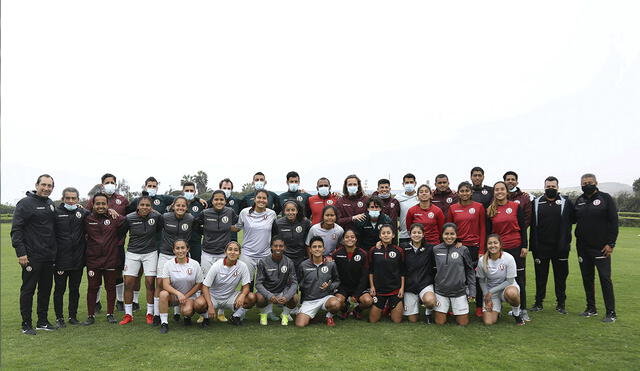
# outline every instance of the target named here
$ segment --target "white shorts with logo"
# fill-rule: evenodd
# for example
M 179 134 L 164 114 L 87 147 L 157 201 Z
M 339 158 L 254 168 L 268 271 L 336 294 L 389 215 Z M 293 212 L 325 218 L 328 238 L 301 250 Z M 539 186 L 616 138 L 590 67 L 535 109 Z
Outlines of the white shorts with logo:
M 434 310 L 441 313 L 448 313 L 450 306 L 454 315 L 461 315 L 468 314 L 469 308 L 466 294 L 456 297 L 447 297 L 436 294 L 436 306 Z
M 313 319 L 320 309 L 327 311 L 325 305 L 328 300 L 332 298 L 337 298 L 332 295 L 327 295 L 326 297 L 314 300 L 307 300 L 302 303 L 298 312 L 307 315 Z
M 207 274 L 212 265 L 217 261 L 224 258 L 225 256 L 224 254 L 220 254 L 216 255 L 210 254 L 203 251 L 202 253 L 201 251 L 201 263 L 200 263 L 203 274 L 206 277 Z
M 419 313 L 419 304 L 423 297 L 427 292 L 434 292 L 434 288 L 433 284 L 422 289 L 418 295 L 409 292 L 405 292 L 403 300 L 404 304 L 404 310 L 403 315 L 407 316 L 414 315 Z
M 125 257 L 125 262 L 123 274 L 129 276 L 137 277 L 141 266 L 143 267 L 144 275 L 148 277 L 153 277 L 157 276 L 158 253 L 155 251 L 149 253 L 143 254 L 132 253 L 127 251 Z
M 162 272 L 165 264 L 168 261 L 175 258 L 175 256 L 174 255 L 170 255 L 161 253 L 158 255 L 157 268 L 157 272 Z
M 213 305 L 216 310 L 221 309 L 236 310 L 235 306 L 235 302 L 240 293 L 241 292 L 237 291 L 227 299 L 223 300 L 215 299 L 212 294 L 211 296 L 210 294 L 211 300 Z
M 496 312 L 500 313 L 502 309 L 502 302 L 506 302 L 506 300 L 504 296 L 504 292 L 507 288 L 512 286 L 515 287 L 520 293 L 520 290 L 518 284 L 514 282 L 514 284 L 506 287 L 506 288 L 493 294 L 492 295 L 492 312 Z M 483 305 L 483 312 L 487 312 L 487 310 L 484 306 L 484 303 Z

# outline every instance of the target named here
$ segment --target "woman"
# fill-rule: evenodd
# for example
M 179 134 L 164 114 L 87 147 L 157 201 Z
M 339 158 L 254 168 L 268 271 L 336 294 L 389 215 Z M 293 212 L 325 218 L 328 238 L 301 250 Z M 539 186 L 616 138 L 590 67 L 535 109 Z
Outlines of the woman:
M 403 315 L 408 317 L 409 322 L 414 323 L 418 321 L 419 305 L 421 300 L 426 307 L 424 321 L 427 324 L 432 324 L 430 314 L 436 303 L 433 283 L 434 281 L 432 246 L 425 243 L 424 238 L 424 227 L 418 223 L 414 223 L 409 230 L 411 241 L 400 245 L 404 251 L 406 271 L 404 301 L 404 310 Z
M 306 239 L 306 245 L 310 247 L 310 243 L 313 237 L 320 237 L 323 239 L 325 251 L 324 252 L 324 256 L 328 256 L 334 251 L 344 232 L 343 228 L 339 225 L 335 223 L 338 215 L 336 207 L 327 204 L 322 211 L 322 222 L 314 225 L 310 229 Z
M 434 285 L 436 297 L 435 316 L 435 324 L 442 325 L 446 323 L 448 310 L 451 309 L 458 325 L 468 325 L 468 302 L 475 297 L 475 275 L 468 249 L 464 245 L 456 247 L 457 227 L 454 223 L 446 223 L 443 227 L 442 236 L 443 242 L 433 247 L 433 255 L 436 271 Z
M 212 204 L 210 208 L 204 210 L 196 220 L 196 224 L 203 232 L 203 237 L 201 260 L 202 274 L 206 274 L 213 263 L 218 260 L 224 258 L 225 254 L 224 249 L 231 240 L 231 233 L 237 231 L 235 225 L 238 221 L 238 217 L 232 208 L 225 206 L 227 202 L 225 192 L 221 190 L 217 190 L 213 192 L 211 199 Z
M 239 260 L 241 253 L 241 247 L 239 243 L 232 241 L 227 244 L 225 251 L 225 258 L 214 263 L 208 272 L 202 284 L 202 295 L 196 299 L 196 306 L 206 312 L 204 316 L 205 318 L 201 325 L 205 327 L 209 326 L 209 319 L 216 317 L 216 309 L 228 309 L 234 311 L 229 323 L 238 326 L 242 324 L 242 320 L 247 310 L 251 308 L 255 303 L 255 295 L 251 293 L 249 288 L 251 280 L 249 269 L 245 263 Z M 240 283 L 242 291 L 237 291 L 236 288 Z
M 355 319 L 362 319 L 361 311 L 368 308 L 373 304 L 373 299 L 368 290 L 369 285 L 368 278 L 369 269 L 366 251 L 357 247 L 357 240 L 356 233 L 350 229 L 343 234 L 342 245 L 331 253 L 331 257 L 336 264 L 340 279 L 340 285 L 335 295 L 339 300 L 342 313 L 340 319 L 347 319 L 349 312 L 349 299 L 352 298 L 357 304 L 352 313 Z
M 354 221 L 364 221 L 366 216 L 367 205 L 366 207 L 367 198 L 362 188 L 360 179 L 355 175 L 350 175 L 345 178 L 343 185 L 343 196 L 339 198 L 336 203 L 339 217 L 338 224 L 345 229 L 354 229 Z
M 487 234 L 495 233 L 499 235 L 502 242 L 502 249 L 514 257 L 517 268 L 517 274 L 516 281 L 520 288 L 520 303 L 522 308 L 521 315 L 524 321 L 530 321 L 526 308 L 526 256 L 528 252 L 525 219 L 524 212 L 518 203 L 507 200 L 507 187 L 505 182 L 499 181 L 494 184 L 493 191 L 493 199 L 487 210 Z
M 284 217 L 278 218 L 276 222 L 278 229 L 278 234 L 283 240 L 286 246 L 284 251 L 285 255 L 293 261 L 296 270 L 304 260 L 308 258 L 306 239 L 311 227 L 310 220 L 304 217 L 300 204 L 296 201 L 292 200 L 288 200 L 283 205 Z
M 325 250 L 323 238 L 316 236 L 310 240 L 310 253 L 311 257 L 303 262 L 300 267 L 300 276 L 298 280 L 302 297 L 302 303 L 298 311 L 295 322 L 296 327 L 303 327 L 307 326 L 317 313 L 321 309 L 326 311 L 326 322 L 327 326 L 336 326 L 332 316 L 340 310 L 340 302 L 337 297 L 333 295 L 336 290 L 340 285 L 340 281 L 336 265 L 333 261 L 325 260 L 323 256 Z
M 180 312 L 184 317 L 184 325 L 191 325 L 191 316 L 196 312 L 203 312 L 205 309 L 202 302 L 196 303 L 196 294 L 201 288 L 201 284 L 203 280 L 203 276 L 201 268 L 197 260 L 188 258 L 189 248 L 187 241 L 182 239 L 178 239 L 174 242 L 173 251 L 175 258 L 166 262 L 159 277 L 163 278 L 163 285 L 162 290 L 159 295 L 160 301 L 160 313 L 161 321 L 160 334 L 168 333 L 168 307 L 171 306 L 179 305 Z
M 476 273 L 483 293 L 485 293 L 483 299 L 484 305 L 483 320 L 486 325 L 492 325 L 497 322 L 501 309 L 501 303 L 505 301 L 512 306 L 512 314 L 517 325 L 524 325 L 525 323 L 521 317 L 520 312 L 520 290 L 518 284 L 514 281 L 517 275 L 515 259 L 509 254 L 503 254 L 502 249 L 502 243 L 499 235 L 495 234 L 491 234 L 488 238 L 487 243 L 487 251 L 478 263 Z
M 391 218 L 382 212 L 384 206 L 382 201 L 379 197 L 373 196 L 366 201 L 367 209 L 367 213 L 364 220 L 360 221 L 355 221 L 355 230 L 357 235 L 358 247 L 367 250 L 376 245 L 379 240 L 379 229 L 382 225 L 387 224 L 391 225 Z
M 440 243 L 440 232 L 444 223 L 444 215 L 440 208 L 432 204 L 431 199 L 431 191 L 428 185 L 424 184 L 419 186 L 417 191 L 419 203 L 408 210 L 406 218 L 406 225 L 410 226 L 417 222 L 424 226 L 424 231 L 425 239 L 428 244 L 435 245 Z
M 451 205 L 446 218 L 447 222 L 454 223 L 458 228 L 458 241 L 464 245 L 469 250 L 473 266 L 477 266 L 478 256 L 484 253 L 486 225 L 485 209 L 481 203 L 473 201 L 471 197 L 473 193 L 472 186 L 469 182 L 462 182 L 458 187 L 458 193 L 459 201 Z M 480 288 L 476 282 L 476 316 L 482 317 L 482 305 Z
M 144 191 L 137 203 L 137 211 L 127 214 L 120 233 L 124 236 L 128 232 L 129 236 L 124 268 L 124 281 L 125 285 L 124 298 L 125 315 L 119 324 L 124 325 L 133 321 L 133 292 L 142 266 L 145 278 L 147 305 L 146 324 L 153 324 L 155 281 L 157 275 L 158 257 L 155 236 L 157 232 L 161 230 L 163 224 L 162 215 L 156 211 L 152 209 L 152 199 Z
M 403 299 L 405 287 L 405 272 L 404 251 L 397 246 L 393 244 L 394 235 L 392 227 L 386 223 L 379 229 L 380 244 L 371 248 L 368 255 L 370 267 L 369 274 L 370 294 L 373 298 L 374 305 L 370 308 L 369 321 L 372 323 L 378 322 L 382 315 L 383 310 L 387 307 L 391 312 L 391 318 L 393 322 L 400 323 L 402 319 L 403 309 Z

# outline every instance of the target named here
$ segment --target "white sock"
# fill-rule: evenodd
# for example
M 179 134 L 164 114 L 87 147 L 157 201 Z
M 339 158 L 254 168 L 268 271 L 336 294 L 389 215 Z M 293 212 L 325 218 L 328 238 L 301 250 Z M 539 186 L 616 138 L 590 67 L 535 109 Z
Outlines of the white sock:
M 153 316 L 154 310 L 154 304 L 147 304 L 147 314 L 152 314 Z
M 204 312 L 206 313 L 202 313 L 201 316 L 204 318 L 208 319 L 209 317 L 208 312 Z
M 99 286 L 98 288 L 96 300 L 96 303 L 100 302 L 101 292 L 102 290 L 102 286 Z
M 125 310 L 125 314 L 131 315 L 132 317 L 132 309 L 133 305 L 131 304 L 124 304 Z
M 425 315 L 429 315 L 431 314 L 433 310 L 428 308 L 426 308 L 425 311 Z
M 520 308 L 519 304 L 518 306 L 512 306 L 512 314 L 515 316 L 519 316 L 521 311 Z
M 137 303 L 139 303 L 139 297 L 140 291 L 133 291 L 133 303 L 139 304 Z
M 333 313 L 329 312 L 326 313 L 326 318 L 333 318 Z
M 121 283 L 116 285 L 116 295 L 117 301 L 123 301 L 124 287 L 124 283 Z
M 246 312 L 246 309 L 242 308 L 237 309 L 233 314 L 233 316 L 243 318 Z
M 168 313 L 160 313 L 160 317 L 162 325 L 163 324 L 168 324 Z
M 158 297 L 154 297 L 154 305 L 153 303 L 154 309 L 154 315 L 158 315 L 160 314 L 159 305 L 159 299 Z
M 180 307 L 178 306 L 174 306 L 173 309 L 174 316 L 176 314 L 180 314 Z
M 218 309 L 218 315 L 224 315 L 224 309 Z
M 261 313 L 264 314 L 271 313 L 272 311 L 272 303 L 269 303 L 268 305 L 261 309 Z
M 289 315 L 291 311 L 290 307 L 289 309 L 286 305 L 282 307 L 284 308 L 283 309 L 282 313 L 285 315 Z

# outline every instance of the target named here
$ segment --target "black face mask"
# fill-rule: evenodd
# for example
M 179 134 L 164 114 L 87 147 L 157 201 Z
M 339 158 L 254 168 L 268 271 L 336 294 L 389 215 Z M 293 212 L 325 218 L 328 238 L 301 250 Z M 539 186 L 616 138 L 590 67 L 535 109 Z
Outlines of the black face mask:
M 554 199 L 556 198 L 558 194 L 558 190 L 553 188 L 548 188 L 546 189 L 545 190 L 545 196 L 549 199 Z
M 583 192 L 587 195 L 590 195 L 594 193 L 597 189 L 596 185 L 592 184 L 588 184 L 581 187 Z

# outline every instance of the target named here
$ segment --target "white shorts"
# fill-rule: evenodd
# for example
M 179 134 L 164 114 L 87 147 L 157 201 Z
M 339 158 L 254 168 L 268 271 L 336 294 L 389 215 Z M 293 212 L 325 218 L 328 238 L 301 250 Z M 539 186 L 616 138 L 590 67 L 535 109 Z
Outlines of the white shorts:
M 450 306 L 454 315 L 461 315 L 468 314 L 469 308 L 466 294 L 456 297 L 449 297 L 441 296 L 436 293 L 436 305 L 434 310 L 441 313 L 448 313 Z
M 405 292 L 403 297 L 404 309 L 403 315 L 405 316 L 419 314 L 419 304 L 423 297 L 427 292 L 434 292 L 433 284 L 422 289 L 418 295 L 409 292 Z
M 241 254 L 239 260 L 245 263 L 247 266 L 249 270 L 250 276 L 252 281 L 254 281 L 255 271 L 256 273 L 258 261 L 259 262 L 262 258 L 252 258 Z
M 217 255 L 209 254 L 203 251 L 201 254 L 201 263 L 200 263 L 203 274 L 206 277 L 207 274 L 212 265 L 218 260 L 219 260 L 225 257 L 225 256 L 226 255 L 222 254 Z
M 235 306 L 235 302 L 240 293 L 239 291 L 236 291 L 232 296 L 225 300 L 223 300 L 215 299 L 211 294 L 211 300 L 216 310 L 221 309 L 236 310 Z
M 314 318 L 317 313 L 320 309 L 326 311 L 325 303 L 331 298 L 337 298 L 332 295 L 327 295 L 326 297 L 314 300 L 308 300 L 303 302 L 298 312 L 307 315 L 311 318 Z
M 508 286 L 504 289 L 493 294 L 492 297 L 492 312 L 496 312 L 500 313 L 502 309 L 502 302 L 506 302 L 506 300 L 504 296 L 504 292 L 507 288 L 512 286 L 516 288 L 519 292 L 520 291 L 519 287 L 517 283 L 513 283 L 515 284 Z M 483 305 L 483 312 L 487 312 L 487 309 L 484 307 L 484 303 Z
M 127 251 L 125 257 L 125 264 L 124 266 L 123 275 L 137 277 L 141 266 L 143 267 L 144 275 L 148 277 L 153 277 L 157 276 L 157 269 L 158 253 L 155 251 L 149 253 L 143 254 L 132 253 Z
M 168 261 L 175 258 L 175 256 L 166 254 L 160 253 L 158 257 L 157 264 L 157 273 L 158 271 L 161 276 L 165 263 Z

